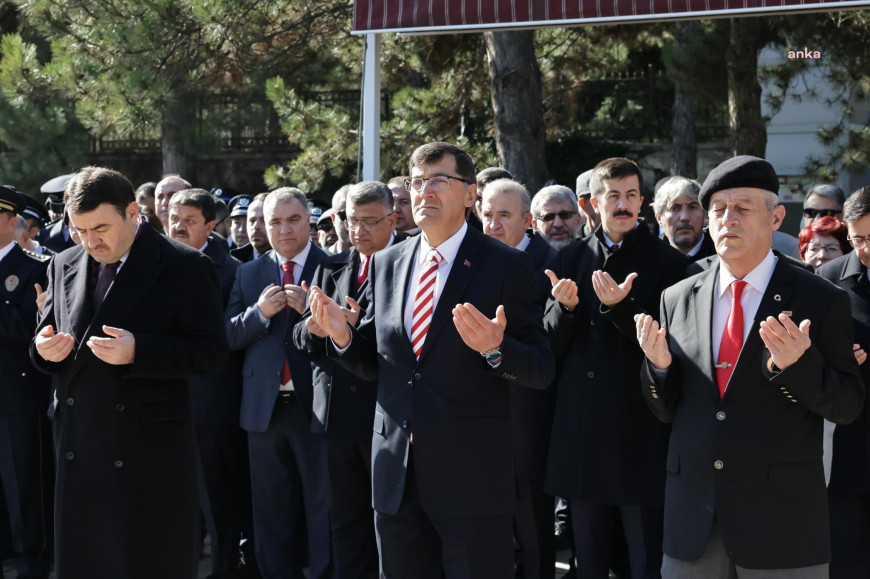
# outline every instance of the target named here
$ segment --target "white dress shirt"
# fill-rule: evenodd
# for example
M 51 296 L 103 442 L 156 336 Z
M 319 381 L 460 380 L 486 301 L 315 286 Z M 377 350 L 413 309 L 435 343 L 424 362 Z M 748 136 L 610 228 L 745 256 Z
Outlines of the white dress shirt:
M 363 273 L 364 265 L 363 261 L 364 257 L 361 253 L 360 256 L 360 261 L 357 272 L 357 279 Z M 395 241 L 395 233 L 391 234 L 391 235 L 387 244 L 383 249 L 385 249 L 393 245 Z M 377 251 L 382 251 L 381 249 Z M 369 260 L 371 257 L 369 255 Z
M 12 241 L 10 243 L 0 249 L 0 261 L 1 261 L 10 253 L 13 248 L 16 242 Z
M 514 247 L 520 251 L 526 251 L 527 248 L 530 242 L 530 236 L 526 234 L 522 238 L 520 242 Z

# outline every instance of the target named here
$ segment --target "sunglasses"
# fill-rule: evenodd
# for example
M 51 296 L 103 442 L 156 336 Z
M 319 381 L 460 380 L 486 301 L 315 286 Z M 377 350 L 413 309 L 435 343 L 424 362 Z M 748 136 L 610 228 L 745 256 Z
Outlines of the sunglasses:
M 548 213 L 538 216 L 537 219 L 544 222 L 550 222 L 554 220 L 557 216 L 563 221 L 565 221 L 572 218 L 578 214 L 578 211 L 565 210 L 555 213 Z
M 810 219 L 814 219 L 817 217 L 835 217 L 839 213 L 841 213 L 841 210 L 825 209 L 803 208 L 803 215 Z

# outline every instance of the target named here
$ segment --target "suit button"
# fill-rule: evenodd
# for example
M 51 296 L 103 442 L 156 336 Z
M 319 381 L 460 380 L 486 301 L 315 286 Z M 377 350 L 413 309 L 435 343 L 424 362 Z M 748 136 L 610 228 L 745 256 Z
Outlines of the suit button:
M 119 469 L 124 467 L 124 462 L 121 460 L 115 460 L 114 463 L 114 467 Z
M 352 392 L 356 392 L 357 390 L 357 386 L 355 385 L 351 385 L 350 387 L 350 391 Z
M 716 416 L 717 420 L 722 421 L 724 421 L 726 417 L 726 413 L 723 411 L 718 411 L 716 414 Z
M 402 422 L 402 427 L 403 429 L 407 429 L 408 427 L 408 421 L 406 420 Z
M 587 377 L 591 379 L 594 378 L 595 374 L 594 371 L 590 371 L 588 372 L 587 373 Z
M 414 373 L 413 377 L 415 381 L 416 380 L 421 380 L 422 378 L 422 374 L 418 372 L 419 373 Z
M 65 460 L 70 461 L 74 460 L 75 456 L 74 452 L 69 451 L 64 454 Z
M 714 467 L 715 469 L 720 470 L 724 468 L 724 464 L 723 461 L 719 460 L 716 460 L 714 463 Z
M 117 405 L 116 403 L 115 409 L 117 412 L 121 412 L 125 411 L 125 405 L 122 403 L 118 403 Z
M 21 375 L 21 377 L 26 377 L 26 372 L 22 372 Z
M 75 401 L 73 397 L 68 397 L 66 400 L 66 404 L 69 406 L 73 406 L 75 403 Z

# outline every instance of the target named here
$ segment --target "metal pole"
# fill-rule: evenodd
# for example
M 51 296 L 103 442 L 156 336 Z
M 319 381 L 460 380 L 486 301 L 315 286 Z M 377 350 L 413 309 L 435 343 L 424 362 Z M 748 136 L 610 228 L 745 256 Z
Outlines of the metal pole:
M 363 103 L 363 159 L 362 176 L 363 180 L 378 180 L 380 175 L 380 130 L 381 108 L 380 47 L 381 40 L 379 34 L 366 34 L 364 70 Z

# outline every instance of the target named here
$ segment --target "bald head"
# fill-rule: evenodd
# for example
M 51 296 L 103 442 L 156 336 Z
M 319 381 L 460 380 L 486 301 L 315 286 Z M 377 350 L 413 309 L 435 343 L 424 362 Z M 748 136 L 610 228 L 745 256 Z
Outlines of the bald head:
M 174 193 L 183 190 L 191 188 L 191 184 L 177 175 L 169 175 L 158 182 L 155 188 L 155 211 L 168 232 L 169 210 L 169 201 Z

